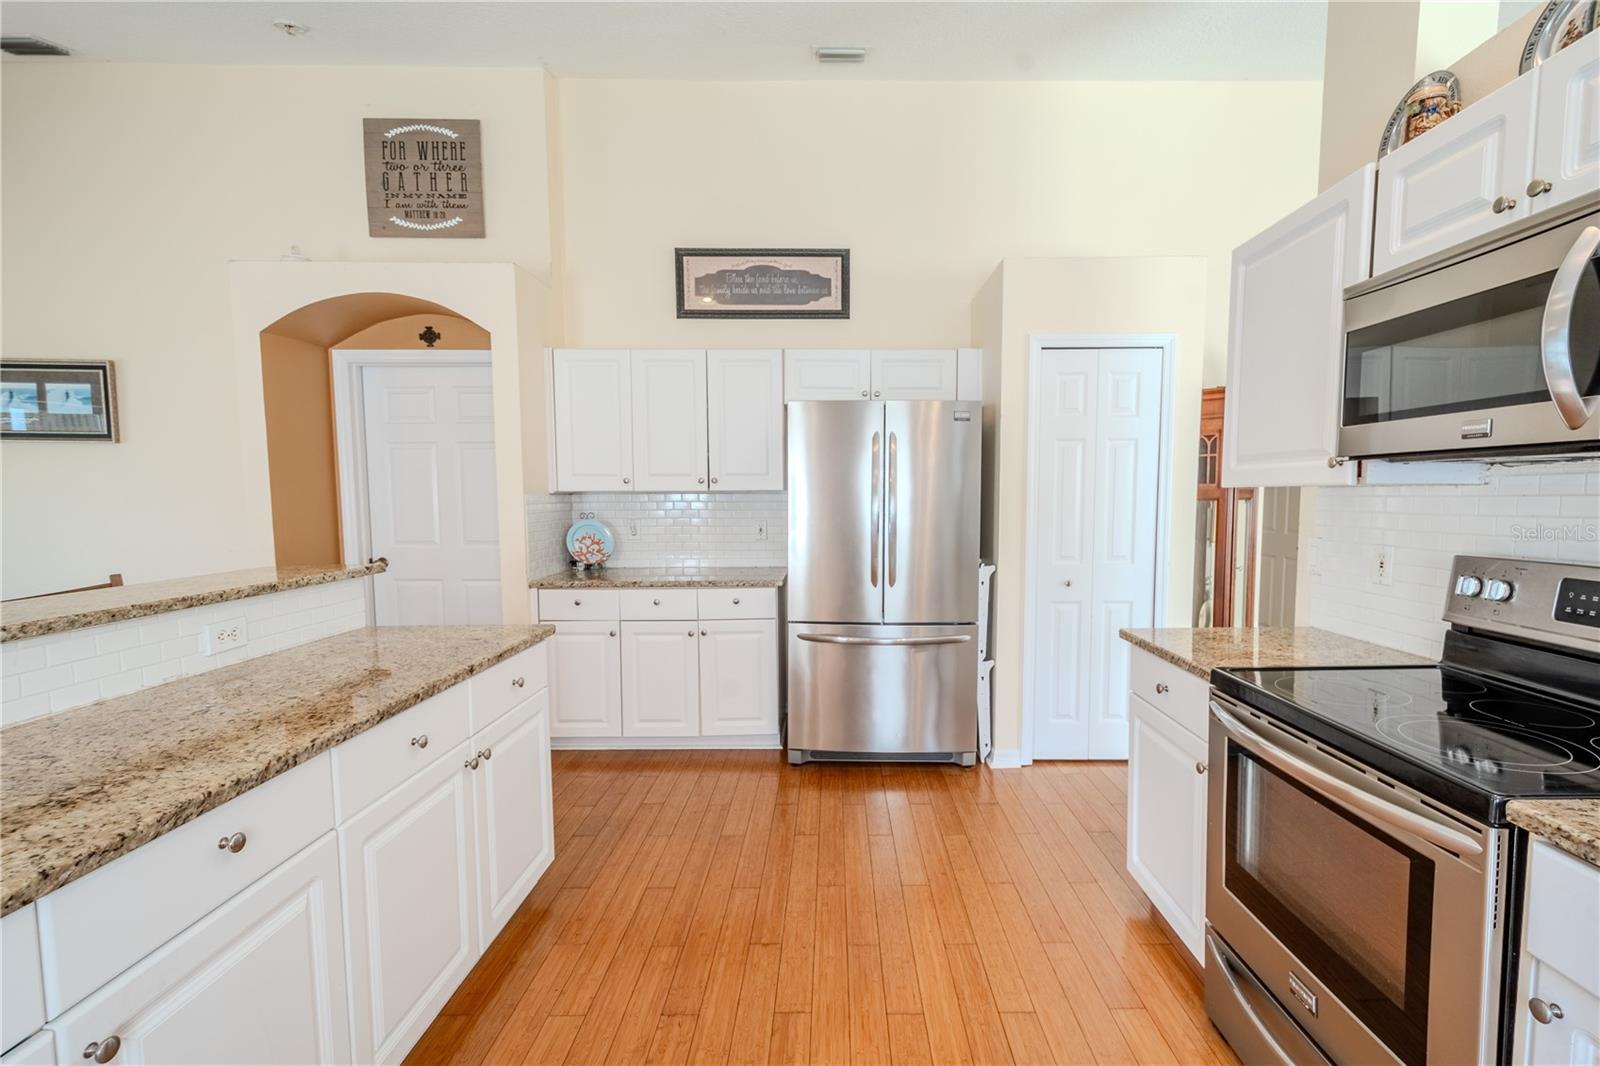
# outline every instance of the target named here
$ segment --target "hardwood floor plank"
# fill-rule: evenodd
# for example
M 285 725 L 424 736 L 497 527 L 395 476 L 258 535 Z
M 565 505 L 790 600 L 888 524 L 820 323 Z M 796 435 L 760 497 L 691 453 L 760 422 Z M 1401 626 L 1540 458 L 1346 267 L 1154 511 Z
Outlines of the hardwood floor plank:
M 842 1066 L 851 1060 L 849 961 L 845 898 L 843 885 L 820 885 L 817 890 L 813 981 L 810 999 L 811 1027 L 810 1054 L 812 1063 Z
M 1165 1041 L 1147 1013 L 1141 1009 L 1128 1010 L 1114 1010 L 1112 1014 L 1118 1027 L 1122 1032 L 1132 1053 L 1132 1061 L 1142 1066 L 1180 1066 L 1180 1060 Z
M 869 838 L 869 848 L 873 870 L 875 911 L 884 981 L 886 1011 L 891 1014 L 902 1013 L 921 1014 L 922 1008 L 893 839 L 886 835 L 876 835 Z
M 928 885 L 909 885 L 902 888 L 910 934 L 932 1061 L 937 1065 L 974 1062 L 962 1017 L 961 1007 L 945 942 L 940 930 L 936 904 Z
M 924 1018 L 919 1014 L 892 1014 L 888 1016 L 891 1052 L 891 1062 L 896 1066 L 932 1066 L 933 1061 Z
M 753 943 L 777 944 L 781 942 L 795 839 L 796 806 L 792 804 L 780 804 L 775 810 L 770 832 L 752 936 Z
M 875 945 L 878 941 L 875 894 L 866 805 L 850 804 L 845 807 L 843 816 L 844 876 L 849 941 L 852 945 L 863 944 Z
M 1031 1013 L 1034 1009 L 1026 991 L 1017 963 L 998 918 L 988 885 L 978 872 L 976 860 L 966 835 L 945 837 L 946 851 L 974 933 L 976 946 L 981 957 L 998 1010 L 1002 1013 Z
M 1016 1066 L 1051 1066 L 1056 1060 L 1037 1016 L 1031 1013 L 1005 1013 L 1000 1016 Z
M 534 1066 L 558 1066 L 565 1061 L 573 1041 L 581 1024 L 581 1018 L 574 1016 L 550 1016 L 545 1022 L 537 1034 L 535 1039 L 520 1062 Z M 503 1061 L 519 1061 L 508 1059 Z
M 851 1061 L 858 1066 L 878 1066 L 890 1060 L 891 1050 L 881 960 L 876 944 L 852 944 L 849 948 L 849 1020 Z
M 804 1012 L 810 1010 L 815 939 L 815 913 L 817 893 L 817 836 L 810 834 L 796 837 L 790 872 L 788 895 L 784 921 L 778 987 L 775 1009 L 780 1012 Z
M 809 1062 L 810 1016 L 804 1013 L 780 1013 L 772 1015 L 772 1033 L 767 1062 L 773 1066 L 800 1066 Z
M 718 940 L 727 916 L 733 877 L 741 843 L 737 836 L 720 836 L 694 914 L 683 942 L 682 951 L 665 1008 L 665 1013 L 695 1013 L 699 1010 L 715 957 Z
M 757 890 L 753 888 L 732 889 L 728 894 L 726 911 L 702 999 L 695 1005 L 698 1022 L 694 1032 L 692 1061 L 700 1064 L 723 1063 L 728 1060 L 750 942 L 749 938 L 757 899 Z M 666 1010 L 671 1010 L 670 998 Z
M 687 1066 L 691 1061 L 692 1042 L 696 1026 L 696 1017 L 691 1015 L 665 1015 L 660 1018 L 650 1050 L 645 1060 L 646 1066 Z
M 767 1061 L 771 1035 L 781 947 L 777 944 L 753 943 L 748 952 L 730 1043 L 729 1066 L 759 1066 Z
M 637 1064 L 647 1057 L 662 1015 L 662 1006 L 679 950 L 676 946 L 659 946 L 652 949 L 637 980 L 611 1040 L 606 1062 L 610 1064 Z
M 1011 1063 L 1013 1059 L 1003 1025 L 992 994 L 981 956 L 975 944 L 946 944 L 953 979 L 965 1024 L 966 1033 L 975 1061 L 981 1063 Z
M 1035 1014 L 1039 1021 L 1055 1061 L 1062 1063 L 1087 1064 L 1094 1062 L 1094 1055 L 1047 953 L 1044 943 L 1040 939 L 1016 885 L 993 886 L 992 895 L 999 920 L 1016 959 Z

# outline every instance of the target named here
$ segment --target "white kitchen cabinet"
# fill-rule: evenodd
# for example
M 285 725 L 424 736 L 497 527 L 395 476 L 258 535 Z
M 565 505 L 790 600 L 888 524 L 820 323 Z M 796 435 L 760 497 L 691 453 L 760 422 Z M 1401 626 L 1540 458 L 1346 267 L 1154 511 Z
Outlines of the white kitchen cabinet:
M 781 350 L 713 350 L 706 353 L 706 395 L 708 432 L 709 486 L 711 491 L 755 491 L 784 489 L 784 407 L 783 358 Z
M 53 1034 L 47 1031 L 37 1033 L 0 1056 L 0 1066 L 56 1066 L 57 1061 Z
M 696 620 L 622 622 L 622 683 L 623 735 L 631 737 L 695 736 L 700 732 L 700 687 Z
M 766 735 L 778 732 L 777 653 L 777 624 L 775 620 L 740 620 L 700 621 L 699 656 L 699 732 L 703 735 Z
M 1522 942 L 1513 1010 L 1514 1036 L 1512 1062 L 1541 1066 L 1591 1066 L 1600 1061 L 1600 942 L 1600 870 L 1536 838 L 1529 847 L 1529 868 L 1524 891 Z
M 707 490 L 707 377 L 706 353 L 702 350 L 636 350 L 632 352 L 630 383 L 632 395 L 632 453 L 633 488 L 638 491 L 691 492 Z
M 954 349 L 930 350 L 876 350 L 871 353 L 871 380 L 872 400 L 956 400 L 958 393 L 958 352 Z
M 632 486 L 634 454 L 631 374 L 632 356 L 628 350 L 591 350 L 557 349 L 551 354 L 556 491 L 623 491 Z
M 352 1061 L 341 930 L 338 849 L 330 833 L 250 886 L 52 1022 L 49 1027 L 65 1061 L 90 1061 L 99 1051 L 106 1061 L 171 1064 L 258 1063 L 339 1063 Z M 428 877 L 425 860 L 408 877 L 422 881 Z M 371 1061 L 356 1050 L 354 1061 Z
M 387 1063 L 401 1061 L 475 963 L 479 952 L 476 906 L 473 746 L 469 740 L 339 829 L 350 970 L 354 1062 Z
M 548 640 L 551 705 L 551 732 L 553 737 L 618 737 L 622 735 L 622 702 L 619 622 L 614 617 L 610 620 L 557 622 L 555 635 Z
M 1379 167 L 1373 273 L 1379 275 L 1425 256 L 1485 234 L 1505 224 L 1527 216 L 1530 203 L 1525 187 L 1532 172 L 1536 94 L 1540 74 L 1537 70 L 1512 81 L 1421 136 L 1382 158 Z
M 1337 455 L 1344 341 L 1343 288 L 1365 279 L 1371 249 L 1375 166 L 1368 164 L 1235 250 L 1233 254 L 1227 368 L 1228 421 L 1223 446 L 1222 484 L 1233 487 L 1353 484 L 1354 463 L 1331 468 L 1328 460 Z
M 1537 112 L 1532 176 L 1526 189 L 1531 211 L 1543 211 L 1600 188 L 1600 48 L 1586 41 L 1584 47 L 1568 47 L 1537 67 Z
M 1204 919 L 1207 744 L 1136 694 L 1129 694 L 1130 737 L 1127 842 L 1129 871 L 1196 960 L 1203 958 Z
M 39 935 L 35 905 L 29 904 L 0 918 L 0 987 L 5 995 L 0 1011 L 0 1048 L 11 1048 L 39 1030 L 46 1020 L 46 1015 Z
M 873 358 L 870 350 L 786 349 L 784 353 L 784 398 L 786 402 L 828 400 L 848 401 L 870 399 L 873 385 Z
M 472 776 L 476 831 L 479 936 L 477 947 L 481 954 L 491 943 L 553 860 L 554 850 L 548 690 L 541 690 L 474 736 L 470 747 L 481 763 Z

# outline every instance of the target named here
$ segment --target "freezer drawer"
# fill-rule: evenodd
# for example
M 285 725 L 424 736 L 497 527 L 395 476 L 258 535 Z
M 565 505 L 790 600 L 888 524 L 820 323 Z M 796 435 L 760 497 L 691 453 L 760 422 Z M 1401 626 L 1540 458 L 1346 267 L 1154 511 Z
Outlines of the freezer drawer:
M 977 746 L 977 642 L 975 625 L 935 626 L 824 625 L 793 623 L 787 627 L 788 677 L 788 746 L 792 761 L 815 754 L 955 756 L 968 763 Z

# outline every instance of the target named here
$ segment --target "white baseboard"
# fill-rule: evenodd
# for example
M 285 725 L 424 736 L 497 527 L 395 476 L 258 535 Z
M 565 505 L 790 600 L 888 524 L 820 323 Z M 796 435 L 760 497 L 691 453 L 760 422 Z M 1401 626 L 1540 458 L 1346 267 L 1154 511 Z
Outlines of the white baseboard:
M 1020 749 L 1012 748 L 1002 749 L 996 748 L 991 750 L 987 763 L 994 769 L 1009 769 L 1020 768 L 1023 764 Z
M 780 734 L 762 735 L 667 737 L 556 737 L 551 740 L 551 749 L 582 750 L 655 750 L 678 749 L 721 750 L 734 749 L 766 749 L 777 750 L 782 747 Z

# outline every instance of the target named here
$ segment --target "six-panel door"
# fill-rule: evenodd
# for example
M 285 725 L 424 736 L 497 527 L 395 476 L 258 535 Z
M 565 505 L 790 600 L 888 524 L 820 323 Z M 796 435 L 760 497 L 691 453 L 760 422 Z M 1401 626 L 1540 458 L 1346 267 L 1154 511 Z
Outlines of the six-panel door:
M 631 488 L 633 469 L 631 354 L 628 350 L 588 350 L 556 349 L 552 356 L 552 377 L 557 491 L 623 491 Z
M 700 732 L 698 630 L 699 623 L 694 621 L 622 621 L 622 684 L 623 736 L 694 736 Z
M 707 353 L 707 381 L 709 481 L 710 491 L 746 491 L 781 490 L 783 486 L 784 409 L 782 352 L 777 350 L 715 350 Z
M 622 735 L 622 713 L 620 635 L 618 621 L 556 622 L 556 634 L 549 639 L 549 684 L 552 710 L 551 733 L 559 737 L 618 737 Z
M 700 621 L 699 656 L 700 704 L 700 734 L 708 736 L 763 736 L 779 732 L 776 652 L 777 624 L 775 620 L 740 620 Z
M 707 490 L 707 399 L 706 354 L 703 350 L 636 350 L 631 353 L 633 488 L 638 491 L 695 492 Z
M 548 690 L 541 690 L 473 737 L 471 747 L 480 764 L 472 776 L 477 831 L 479 952 L 486 950 L 554 858 Z

